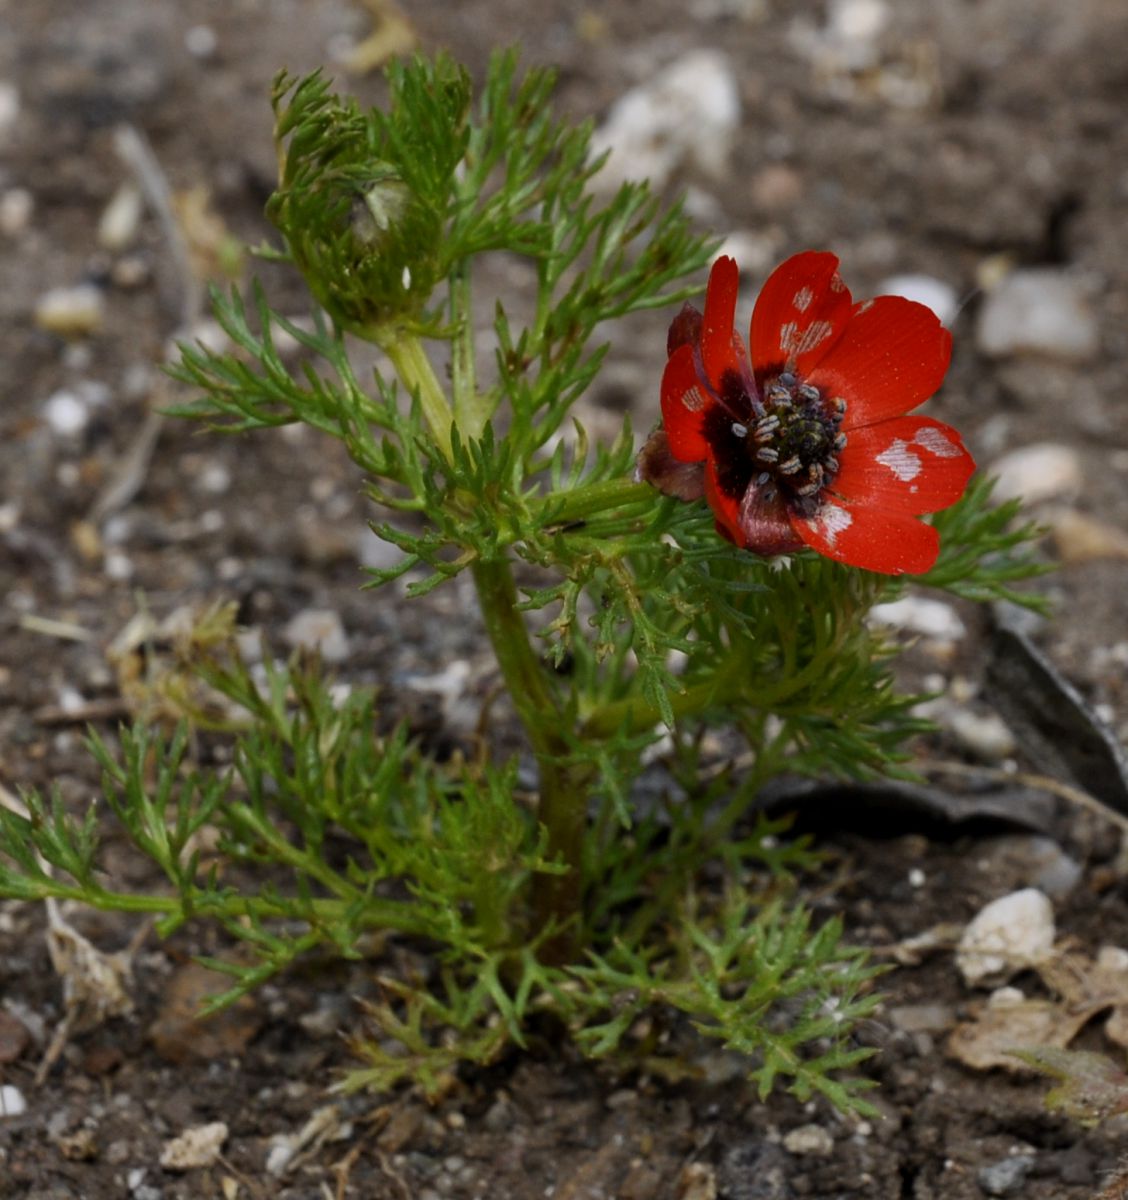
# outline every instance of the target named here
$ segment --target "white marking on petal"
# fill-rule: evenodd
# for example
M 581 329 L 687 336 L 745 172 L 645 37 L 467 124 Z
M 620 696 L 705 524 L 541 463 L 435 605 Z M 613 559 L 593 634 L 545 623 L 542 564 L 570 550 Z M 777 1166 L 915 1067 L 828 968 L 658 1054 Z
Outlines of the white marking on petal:
M 873 307 L 874 301 L 873 299 L 868 299 L 865 301 L 860 303 L 856 308 L 855 315 L 861 315 L 867 312 Z
M 928 426 L 919 430 L 914 437 L 913 441 L 936 456 L 942 458 L 959 457 L 962 453 L 961 448 L 955 444 L 938 429 L 934 427 Z
M 805 312 L 809 306 L 813 298 L 813 292 L 809 287 L 804 286 L 793 296 L 793 304 L 796 309 L 801 312 Z
M 790 357 L 806 354 L 832 335 L 833 327 L 829 321 L 813 321 L 805 330 L 801 330 L 798 322 L 787 322 L 781 328 L 780 349 Z
M 835 547 L 838 535 L 853 524 L 853 517 L 851 513 L 843 508 L 828 504 L 824 506 L 819 514 L 812 523 L 815 531 L 823 536 L 831 548 Z
M 684 407 L 691 412 L 698 412 L 703 410 L 706 404 L 706 398 L 699 387 L 695 386 L 685 392 L 682 396 L 681 400 Z
M 910 450 L 910 443 L 900 439 L 895 439 L 883 453 L 875 456 L 877 462 L 888 468 L 900 482 L 907 483 L 916 478 L 924 467 L 921 458 Z

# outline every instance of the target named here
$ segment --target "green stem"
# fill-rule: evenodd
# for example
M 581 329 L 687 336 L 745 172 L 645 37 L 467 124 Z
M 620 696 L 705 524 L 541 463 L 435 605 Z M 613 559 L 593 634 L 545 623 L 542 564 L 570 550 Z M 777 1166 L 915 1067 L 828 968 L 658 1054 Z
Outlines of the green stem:
M 582 855 L 588 792 L 595 772 L 589 765 L 566 765 L 567 743 L 561 732 L 565 718 L 549 686 L 543 666 L 533 650 L 525 623 L 518 609 L 518 597 L 509 562 L 504 559 L 476 562 L 472 569 L 485 625 L 504 679 L 537 760 L 540 782 L 538 817 L 547 832 L 546 856 L 568 867 L 565 874 L 538 874 L 533 878 L 533 923 L 538 931 L 553 922 L 560 931 L 546 942 L 543 954 L 552 961 L 564 961 L 573 955 L 577 941 L 582 885 Z
M 392 329 L 380 329 L 374 333 L 373 338 L 389 357 L 400 379 L 412 395 L 418 397 L 422 412 L 436 442 L 447 461 L 452 461 L 451 428 L 454 418 L 449 404 L 419 337 L 399 327 Z

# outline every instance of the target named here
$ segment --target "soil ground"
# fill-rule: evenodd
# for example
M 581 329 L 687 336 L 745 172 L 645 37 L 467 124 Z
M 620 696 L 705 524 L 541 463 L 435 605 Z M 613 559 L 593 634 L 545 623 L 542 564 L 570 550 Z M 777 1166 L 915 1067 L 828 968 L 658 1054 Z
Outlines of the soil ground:
M 381 6 L 335 0 L 0 0 L 0 84 L 10 85 L 0 137 L 0 195 L 5 201 L 0 306 L 0 780 L 10 789 L 51 786 L 79 805 L 98 789 L 74 713 L 110 730 L 121 711 L 105 649 L 143 602 L 158 617 L 185 603 L 232 596 L 277 645 L 285 622 L 305 608 L 337 611 L 350 638 L 349 675 L 410 694 L 410 682 L 461 659 L 474 675 L 485 660 L 466 594 L 452 588 L 415 607 L 357 591 L 366 512 L 354 471 L 337 450 L 299 432 L 227 442 L 166 422 L 136 496 L 102 525 L 87 520 L 161 391 L 155 368 L 180 317 L 183 287 L 151 216 L 128 253 L 98 249 L 98 220 L 127 173 L 113 146 L 122 121 L 145 132 L 174 190 L 203 185 L 232 233 L 254 244 L 270 234 L 261 211 L 274 179 L 266 90 L 279 66 L 299 72 L 333 60 L 379 23 Z M 548 1044 L 469 1076 L 433 1111 L 409 1094 L 349 1101 L 337 1132 L 280 1178 L 265 1169 L 272 1136 L 295 1133 L 328 1098 L 324 1087 L 348 1057 L 338 1036 L 357 1016 L 341 999 L 364 989 L 363 971 L 315 964 L 265 989 L 226 1040 L 176 1049 L 151 1033 L 186 960 L 213 945 L 199 932 L 144 943 L 135 962 L 135 1013 L 75 1039 L 40 1087 L 32 1076 L 62 1007 L 37 906 L 0 907 L 0 1000 L 33 1037 L 0 1078 L 28 1098 L 27 1114 L 0 1120 L 0 1195 L 39 1200 L 238 1196 L 665 1200 L 865 1197 L 970 1200 L 999 1185 L 1028 1200 L 1091 1200 L 1124 1151 L 1124 1124 L 1087 1131 L 1044 1109 L 1045 1081 L 1000 1071 L 972 1072 L 945 1052 L 950 1027 L 982 1006 L 943 952 L 885 977 L 886 1009 L 866 1028 L 882 1119 L 860 1123 L 781 1097 L 761 1104 L 724 1058 L 702 1054 L 700 1080 L 682 1085 L 601 1071 Z M 1071 270 L 1090 286 L 1101 348 L 1083 361 L 984 358 L 973 335 L 978 296 L 957 317 L 954 368 L 932 411 L 959 426 L 983 463 L 1028 443 L 1051 442 L 1077 455 L 1079 478 L 1057 502 L 1112 529 L 1128 527 L 1128 259 L 1123 252 L 1128 190 L 1128 11 L 1121 0 L 901 0 L 863 64 L 812 56 L 802 32 L 826 27 L 826 11 L 813 0 L 618 0 L 585 8 L 558 0 L 414 0 L 404 8 L 423 48 L 449 47 L 480 78 L 492 47 L 519 42 L 528 61 L 557 64 L 565 109 L 599 118 L 615 98 L 696 46 L 724 51 L 737 76 L 744 117 L 723 179 L 686 169 L 675 178 L 714 229 L 746 233 L 746 279 L 808 245 L 836 250 L 857 296 L 893 273 L 924 272 L 969 294 L 996 258 Z M 1039 879 L 1046 849 L 982 825 L 944 829 L 904 814 L 884 826 L 845 808 L 821 824 L 820 841 L 840 869 L 819 910 L 840 912 L 853 940 L 882 946 L 973 915 L 986 900 Z M 1123 736 L 1128 723 L 1125 553 L 1086 554 L 1062 539 L 1046 543 L 1057 615 L 1036 634 L 1051 659 Z M 1081 872 L 1054 900 L 1059 933 L 1084 951 L 1128 944 L 1128 910 L 1112 827 L 1063 804 L 1043 830 Z M 623 331 L 590 405 L 594 418 L 630 406 L 643 430 L 655 420 L 664 331 L 661 316 Z M 86 281 L 103 291 L 105 323 L 89 338 L 69 343 L 35 326 L 32 309 L 46 289 Z M 186 1128 L 217 1120 L 230 1127 L 221 1163 L 183 1175 L 161 1170 L 160 1146 Z M 918 648 L 905 673 L 979 682 L 984 622 L 962 609 L 971 630 L 951 653 Z M 46 419 L 48 398 L 66 389 L 93 400 L 85 427 L 64 435 Z M 125 947 L 137 926 L 124 919 L 69 913 L 104 950 Z M 294 279 L 268 272 L 276 303 L 302 311 Z M 1017 1155 L 1030 1158 L 1024 1179 L 981 1174 Z M 938 737 L 924 751 L 951 759 L 967 749 Z M 378 77 L 349 81 L 364 99 L 380 97 Z M 144 868 L 118 852 L 112 867 L 143 881 Z

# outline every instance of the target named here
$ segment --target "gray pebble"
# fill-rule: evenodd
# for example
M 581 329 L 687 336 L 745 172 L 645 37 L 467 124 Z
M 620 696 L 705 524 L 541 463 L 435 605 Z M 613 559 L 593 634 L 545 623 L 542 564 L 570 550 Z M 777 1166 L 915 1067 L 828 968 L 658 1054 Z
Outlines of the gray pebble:
M 1034 1155 L 1023 1154 L 1013 1156 L 980 1169 L 977 1175 L 977 1180 L 984 1193 L 991 1196 L 1006 1196 L 1014 1193 L 1021 1187 L 1035 1163 Z

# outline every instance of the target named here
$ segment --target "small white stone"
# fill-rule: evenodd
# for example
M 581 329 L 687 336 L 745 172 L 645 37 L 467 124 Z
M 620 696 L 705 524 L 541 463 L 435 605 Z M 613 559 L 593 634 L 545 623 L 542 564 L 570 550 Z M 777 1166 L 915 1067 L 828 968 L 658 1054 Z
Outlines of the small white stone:
M 188 1128 L 179 1136 L 165 1143 L 162 1149 L 159 1161 L 162 1168 L 173 1171 L 182 1171 L 211 1166 L 217 1161 L 222 1147 L 228 1136 L 228 1126 L 221 1121 Z
M 1007 453 L 993 463 L 989 471 L 997 480 L 993 496 L 998 503 L 1020 498 L 1028 504 L 1075 495 L 1081 491 L 1084 477 L 1081 455 L 1075 450 L 1063 444 L 1053 443 L 1035 443 Z
M 923 887 L 927 879 L 926 873 L 920 868 L 914 867 L 909 870 L 908 875 L 908 883 L 912 888 L 917 889 Z
M 924 274 L 904 274 L 886 278 L 878 289 L 878 293 L 899 296 L 921 304 L 932 310 L 944 326 L 950 326 L 959 312 L 960 304 L 959 295 L 951 285 L 943 281 Z
M 230 488 L 232 481 L 232 474 L 227 466 L 219 462 L 209 462 L 202 470 L 196 480 L 196 486 L 203 492 L 215 495 L 225 494 Z
M 824 1127 L 814 1124 L 808 1124 L 791 1130 L 783 1136 L 783 1146 L 789 1153 L 800 1156 L 826 1157 L 832 1154 L 834 1149 L 834 1139 Z
M 13 1085 L 0 1085 L 0 1119 L 19 1116 L 27 1112 L 27 1102 L 22 1092 Z
M 104 319 L 104 297 L 101 289 L 92 284 L 80 284 L 73 287 L 54 288 L 43 294 L 36 305 L 34 313 L 35 322 L 40 328 L 64 337 L 80 337 L 89 335 L 101 327 Z
M 28 228 L 34 208 L 34 198 L 30 191 L 21 187 L 7 189 L 0 197 L 0 233 L 8 237 L 17 237 Z
M 214 29 L 208 25 L 200 24 L 191 27 L 186 32 L 184 38 L 184 45 L 189 54 L 201 60 L 213 57 L 218 47 L 218 38 Z
M 143 200 L 139 189 L 132 182 L 126 182 L 119 187 L 103 211 L 99 222 L 97 237 L 99 245 L 114 254 L 125 250 L 135 239 L 139 229 L 143 208 Z
M 921 596 L 910 595 L 893 602 L 874 606 L 869 615 L 873 622 L 940 640 L 959 641 L 966 635 L 966 628 L 955 609 L 945 602 Z
M 89 409 L 80 397 L 70 390 L 60 390 L 51 395 L 43 405 L 43 416 L 53 432 L 62 437 L 76 437 L 84 431 L 89 421 Z
M 345 661 L 349 654 L 349 642 L 340 617 L 335 611 L 324 609 L 306 609 L 295 615 L 286 626 L 283 635 L 286 642 L 291 646 L 317 650 L 326 663 L 339 663 Z
M 1017 746 L 1014 734 L 998 714 L 991 712 L 979 712 L 964 708 L 952 708 L 945 714 L 943 722 L 962 745 L 983 762 L 999 762 L 1016 752 Z
M 985 906 L 965 929 L 956 953 L 956 965 L 968 985 L 976 986 L 1002 979 L 1046 958 L 1052 949 L 1055 933 L 1053 907 L 1047 896 L 1037 888 L 1026 888 L 1001 897 Z
M 729 58 L 714 50 L 696 49 L 655 73 L 651 81 L 628 91 L 616 101 L 592 141 L 592 157 L 611 151 L 611 156 L 596 178 L 597 187 L 613 190 L 627 180 L 648 179 L 659 190 L 683 163 L 690 162 L 717 178 L 725 176 L 732 143 L 741 119 L 740 93 Z
M 977 341 L 982 352 L 994 358 L 1031 354 L 1086 362 L 1096 356 L 1100 349 L 1099 330 L 1082 282 L 1068 273 L 1052 268 L 1029 268 L 1012 271 L 988 295 L 980 311 L 977 326 Z
M 21 105 L 19 91 L 15 84 L 5 80 L 0 82 L 0 139 L 5 138 L 14 126 L 20 115 Z

